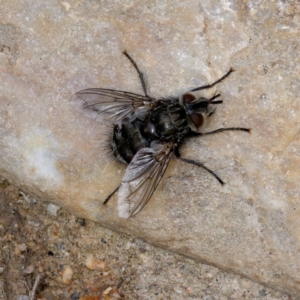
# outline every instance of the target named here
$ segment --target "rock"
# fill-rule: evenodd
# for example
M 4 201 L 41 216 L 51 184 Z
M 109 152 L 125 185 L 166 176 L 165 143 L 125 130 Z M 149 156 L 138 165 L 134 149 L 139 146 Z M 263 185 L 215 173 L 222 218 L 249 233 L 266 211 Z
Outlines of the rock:
M 300 218 L 299 195 L 300 158 L 299 43 L 299 9 L 288 2 L 223 2 L 206 1 L 169 1 L 158 4 L 141 5 L 137 0 L 126 4 L 117 2 L 101 3 L 91 2 L 82 4 L 64 2 L 60 5 L 46 2 L 9 4 L 3 7 L 0 29 L 0 174 L 26 192 L 35 193 L 37 197 L 67 208 L 80 217 L 93 220 L 110 228 L 138 236 L 154 244 L 186 255 L 295 295 L 299 295 L 300 263 L 298 258 Z M 118 218 L 116 194 L 106 205 L 101 205 L 104 200 L 120 183 L 123 169 L 109 160 L 99 149 L 101 137 L 106 133 L 106 128 L 80 114 L 69 105 L 69 97 L 79 90 L 91 87 L 110 88 L 142 93 L 136 72 L 122 53 L 125 49 L 135 59 L 141 69 L 148 73 L 149 93 L 153 97 L 175 95 L 218 79 L 232 66 L 236 71 L 216 87 L 224 101 L 218 108 L 207 127 L 207 131 L 222 127 L 239 126 L 252 128 L 252 133 L 232 132 L 187 140 L 181 151 L 183 156 L 203 162 L 217 173 L 227 184 L 223 187 L 206 171 L 173 159 L 170 164 L 158 188 L 142 212 L 130 219 Z

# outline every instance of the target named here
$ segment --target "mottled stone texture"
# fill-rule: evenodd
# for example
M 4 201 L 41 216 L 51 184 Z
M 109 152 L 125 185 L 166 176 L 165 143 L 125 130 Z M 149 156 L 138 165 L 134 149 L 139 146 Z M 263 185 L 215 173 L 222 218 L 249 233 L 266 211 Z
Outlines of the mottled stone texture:
M 42 1 L 5 1 L 0 11 L 0 173 L 12 182 L 44 199 L 66 207 L 76 214 L 99 222 L 107 227 L 136 235 L 162 247 L 170 249 L 296 295 L 300 294 L 299 248 L 300 244 L 300 135 L 300 101 L 299 97 L 300 83 L 299 38 L 300 10 L 298 1 L 146 1 L 71 1 L 53 2 Z M 100 203 L 119 183 L 122 175 L 120 166 L 113 163 L 99 151 L 100 140 L 107 130 L 71 108 L 68 101 L 73 93 L 86 87 L 106 87 L 142 93 L 134 69 L 121 53 L 125 48 L 148 74 L 149 90 L 152 96 L 177 95 L 186 90 L 216 80 L 231 67 L 237 71 L 217 87 L 224 101 L 210 121 L 207 130 L 231 126 L 243 126 L 252 128 L 252 134 L 234 132 L 192 139 L 182 148 L 183 156 L 201 161 L 217 172 L 227 185 L 222 186 L 204 170 L 172 160 L 161 184 L 143 211 L 132 219 L 126 220 L 118 218 L 115 196 L 106 207 Z

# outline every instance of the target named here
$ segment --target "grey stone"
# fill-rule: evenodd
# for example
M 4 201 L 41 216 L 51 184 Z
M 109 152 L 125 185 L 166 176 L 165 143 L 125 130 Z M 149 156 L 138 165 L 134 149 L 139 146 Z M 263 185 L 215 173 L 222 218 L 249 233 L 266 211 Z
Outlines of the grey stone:
M 67 208 L 79 216 L 97 221 L 106 227 L 139 236 L 154 244 L 186 255 L 295 295 L 300 294 L 299 249 L 300 207 L 299 203 L 300 143 L 300 120 L 299 6 L 288 1 L 263 2 L 219 1 L 166 1 L 143 3 L 139 1 L 87 2 L 50 2 L 42 0 L 38 2 L 25 1 L 19 2 L 10 1 L 1 7 L 0 42 L 0 174 L 25 191 L 34 191 L 36 196 Z M 136 217 L 126 220 L 118 218 L 116 196 L 105 206 L 101 204 L 105 198 L 121 181 L 122 169 L 99 151 L 101 138 L 106 129 L 72 109 L 68 102 L 71 95 L 79 90 L 90 87 L 104 87 L 142 93 L 135 71 L 122 53 L 125 48 L 148 74 L 149 92 L 153 97 L 174 95 L 218 79 L 232 66 L 236 71 L 215 89 L 221 93 L 224 102 L 210 121 L 207 131 L 221 127 L 240 126 L 252 128 L 252 134 L 234 132 L 191 139 L 181 148 L 183 156 L 201 161 L 216 172 L 227 184 L 222 186 L 204 170 L 172 160 L 162 181 L 146 207 Z

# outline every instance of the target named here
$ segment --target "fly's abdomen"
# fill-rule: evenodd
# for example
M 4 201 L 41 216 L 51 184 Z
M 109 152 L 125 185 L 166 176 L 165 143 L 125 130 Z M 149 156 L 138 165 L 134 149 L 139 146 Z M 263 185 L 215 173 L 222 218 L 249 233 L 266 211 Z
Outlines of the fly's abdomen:
M 141 121 L 136 121 L 132 123 L 128 123 L 120 125 L 116 125 L 114 128 L 113 138 L 111 144 L 114 155 L 118 160 L 124 163 L 129 163 L 137 152 L 142 148 L 149 147 L 151 140 L 144 133 L 144 123 Z

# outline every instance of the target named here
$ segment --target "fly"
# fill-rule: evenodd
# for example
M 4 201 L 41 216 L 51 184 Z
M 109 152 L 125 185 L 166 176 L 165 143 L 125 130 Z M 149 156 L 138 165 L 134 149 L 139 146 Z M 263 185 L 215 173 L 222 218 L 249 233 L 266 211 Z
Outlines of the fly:
M 197 97 L 195 92 L 213 87 L 231 74 L 234 70 L 230 69 L 226 74 L 213 83 L 190 90 L 179 97 L 160 98 L 156 99 L 148 95 L 145 77 L 129 54 L 125 50 L 123 53 L 129 60 L 137 72 L 143 89 L 144 95 L 110 89 L 94 88 L 82 90 L 74 94 L 70 100 L 70 104 L 76 109 L 88 117 L 104 124 L 109 124 L 113 129 L 112 137 L 109 142 L 112 153 L 117 160 L 127 165 L 121 184 L 105 199 L 104 204 L 108 202 L 112 195 L 118 190 L 118 212 L 120 217 L 127 218 L 133 216 L 143 209 L 156 189 L 165 172 L 173 153 L 181 161 L 203 168 L 216 178 L 220 184 L 224 184 L 221 178 L 213 171 L 200 162 L 182 157 L 179 151 L 179 147 L 183 144 L 184 138 L 191 135 L 202 136 L 228 131 L 241 131 L 250 132 L 250 129 L 241 127 L 220 128 L 210 132 L 200 133 L 200 128 L 205 124 L 205 120 L 215 112 L 217 106 L 223 102 L 219 98 L 221 94 L 217 94 L 210 98 Z

